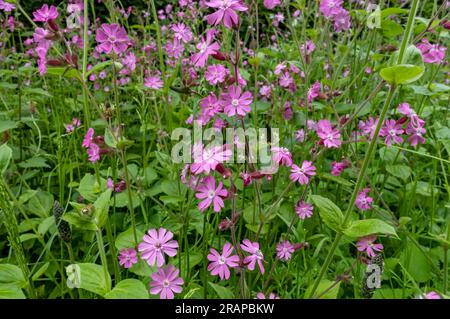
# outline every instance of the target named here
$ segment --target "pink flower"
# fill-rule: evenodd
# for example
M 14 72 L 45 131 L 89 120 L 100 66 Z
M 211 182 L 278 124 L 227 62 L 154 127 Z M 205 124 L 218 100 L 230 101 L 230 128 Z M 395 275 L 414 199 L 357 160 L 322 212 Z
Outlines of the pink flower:
M 226 279 L 227 281 L 230 277 L 230 272 L 228 267 L 234 268 L 239 265 L 239 259 L 238 255 L 234 255 L 230 256 L 233 252 L 234 249 L 231 244 L 227 242 L 223 245 L 222 254 L 220 254 L 213 248 L 210 249 L 210 253 L 207 257 L 211 262 L 208 266 L 208 271 L 210 271 L 213 276 L 219 275 L 220 279 L 222 280 Z
M 70 124 L 66 124 L 65 126 L 67 134 L 73 132 L 75 128 L 77 128 L 81 126 L 81 121 L 77 118 L 73 118 L 72 122 Z
M 279 79 L 279 83 L 281 87 L 288 88 L 293 85 L 294 85 L 294 80 L 289 73 L 290 72 L 286 72 L 281 75 L 280 75 Z
M 232 86 L 228 88 L 228 93 L 223 93 L 221 97 L 222 99 L 221 103 L 224 108 L 224 112 L 230 117 L 236 115 L 244 116 L 251 111 L 250 106 L 253 100 L 252 94 L 247 91 L 241 94 L 241 88 L 238 86 Z
M 297 203 L 295 207 L 295 211 L 299 218 L 303 220 L 312 216 L 313 212 L 313 205 L 302 200 Z
M 402 114 L 408 116 L 406 117 L 410 117 L 416 114 L 414 110 L 412 109 L 408 103 L 400 103 L 397 108 L 397 112 L 398 111 Z
M 331 166 L 332 166 L 331 170 L 331 174 L 335 176 L 340 176 L 343 170 L 348 167 L 348 161 L 344 160 L 346 161 L 339 162 L 335 162 L 337 161 L 332 162 Z
M 196 47 L 199 51 L 198 53 L 192 55 L 191 60 L 195 67 L 204 67 L 208 59 L 209 55 L 213 55 L 219 52 L 220 46 L 217 42 L 212 42 L 216 31 L 215 29 L 209 29 L 206 34 L 206 40 L 202 38 L 200 43 L 197 44 Z
M 281 1 L 279 0 L 264 0 L 264 5 L 267 9 L 271 10 L 278 6 L 279 4 L 280 6 Z
M 309 40 L 305 42 L 307 43 L 301 45 L 300 48 L 303 54 L 306 55 L 311 55 L 315 49 L 315 45 L 313 41 Z
M 214 94 L 215 93 L 210 93 L 207 97 L 203 98 L 200 102 L 200 106 L 202 110 L 202 114 L 204 122 L 208 122 L 213 116 L 222 111 L 222 107 L 219 100 L 217 98 Z
M 205 2 L 206 6 L 217 9 L 217 11 L 205 17 L 207 21 L 210 25 L 217 25 L 223 20 L 224 26 L 230 29 L 234 26 L 238 25 L 239 18 L 236 11 L 245 11 L 249 9 L 239 0 L 212 0 L 209 2 Z
M 229 150 L 227 146 L 210 146 L 206 148 L 200 144 L 196 144 L 193 148 L 193 162 L 190 167 L 191 172 L 197 175 L 203 173 L 209 174 L 210 171 L 215 169 L 218 164 L 224 162 L 230 158 L 232 154 L 231 150 Z
M 256 296 L 256 299 L 265 299 L 267 298 L 265 296 L 263 292 L 259 292 Z M 268 298 L 267 299 L 279 299 L 281 298 L 279 297 L 273 293 L 270 293 Z
M 292 161 L 292 156 L 290 152 L 287 148 L 279 147 L 275 147 L 275 146 L 271 148 L 272 154 L 272 160 L 279 165 L 283 165 L 288 167 L 292 166 L 293 162 Z
M 291 259 L 292 255 L 293 254 L 295 250 L 293 245 L 287 240 L 284 241 L 279 243 L 278 243 L 276 247 L 277 257 L 279 259 L 287 261 Z
M 134 263 L 135 265 L 138 261 L 137 254 L 136 250 L 132 248 L 128 248 L 128 249 L 121 250 L 118 257 L 119 261 L 119 264 L 125 268 L 131 268 Z
M 13 3 L 5 2 L 4 0 L 0 0 L 0 10 L 2 10 L 6 12 L 11 12 L 14 8 L 15 10 L 15 5 Z
M 368 256 L 372 258 L 376 256 L 376 253 L 373 251 L 381 252 L 384 248 L 382 244 L 376 244 L 372 243 L 378 238 L 374 235 L 370 235 L 370 236 L 363 237 L 358 239 L 357 246 L 358 251 L 364 252 L 365 251 L 366 252 Z
M 318 81 L 316 81 L 313 85 L 308 91 L 308 102 L 311 103 L 317 96 L 318 98 L 321 88 L 321 83 Z
M 41 8 L 33 12 L 33 21 L 40 22 L 47 22 L 50 20 L 55 20 L 58 16 L 59 14 L 56 7 L 52 5 L 50 7 L 46 4 L 44 4 Z
M 350 15 L 348 11 L 342 8 L 338 10 L 338 11 L 334 17 L 334 27 L 336 32 L 344 31 L 350 29 L 351 25 L 350 19 Z
M 178 243 L 176 240 L 172 240 L 173 236 L 173 233 L 163 228 L 159 228 L 159 230 L 153 229 L 149 229 L 148 234 L 143 235 L 143 241 L 138 246 L 138 251 L 141 252 L 141 258 L 147 261 L 150 266 L 154 266 L 156 264 L 159 268 L 165 263 L 164 254 L 165 254 L 171 257 L 175 256 L 177 253 Z
M 102 24 L 100 28 L 96 31 L 96 41 L 100 43 L 96 48 L 100 53 L 103 52 L 109 54 L 113 50 L 117 54 L 124 52 L 128 47 L 129 38 L 124 27 L 114 23 L 115 24 Z
M 294 164 L 291 167 L 291 171 L 290 178 L 293 182 L 297 182 L 297 181 L 302 185 L 308 184 L 309 182 L 309 177 L 312 176 L 316 175 L 316 169 L 310 161 L 303 161 L 301 168 Z
M 217 64 L 216 65 L 212 65 L 208 66 L 207 70 L 205 73 L 205 78 L 208 82 L 211 85 L 215 85 L 219 83 L 223 83 L 229 73 L 228 69 L 223 66 L 224 65 Z
M 393 144 L 400 144 L 403 142 L 403 138 L 397 135 L 403 134 L 403 132 L 402 125 L 394 120 L 386 120 L 380 131 L 380 136 L 385 137 L 385 142 L 389 147 Z
M 340 134 L 339 130 L 337 128 L 333 128 L 330 121 L 328 120 L 320 120 L 317 124 L 316 129 L 317 135 L 321 138 L 323 143 L 325 147 L 330 148 L 337 148 L 341 146 Z
M 93 128 L 89 128 L 85 135 L 84 140 L 83 139 L 82 145 L 84 148 L 88 148 L 91 144 L 93 139 L 93 136 L 95 132 Z
M 305 133 L 304 129 L 300 129 L 295 132 L 295 138 L 297 142 L 304 142 L 305 140 Z
M 433 291 L 432 291 L 428 293 L 424 296 L 425 298 L 426 299 L 442 299 L 442 298 L 437 292 Z
M 225 198 L 228 194 L 227 190 L 223 188 L 223 184 L 220 180 L 216 189 L 214 176 L 207 176 L 202 180 L 200 185 L 197 188 L 198 193 L 195 194 L 196 198 L 204 200 L 197 205 L 201 212 L 205 211 L 212 203 L 214 208 L 214 212 L 219 212 L 224 206 L 223 198 Z
M 161 77 L 156 75 L 154 76 L 150 76 L 145 78 L 144 81 L 144 85 L 145 87 L 157 90 L 161 89 L 163 87 L 164 83 L 161 78 Z
M 93 143 L 91 143 L 88 148 L 87 151 L 88 156 L 88 160 L 93 163 L 98 162 L 96 161 L 100 160 L 100 148 L 97 144 Z
M 370 190 L 369 188 L 366 188 L 359 192 L 359 193 L 355 201 L 355 206 L 356 206 L 362 211 L 370 210 L 372 208 L 373 198 L 372 199 L 369 195 L 368 197 L 367 194 Z
M 171 28 L 174 33 L 174 38 L 184 42 L 185 43 L 187 43 L 191 41 L 193 37 L 192 33 L 190 28 L 183 23 L 176 23 L 178 24 L 174 24 Z
M 150 283 L 150 293 L 155 295 L 156 294 L 160 294 L 160 299 L 174 299 L 174 293 L 181 293 L 182 289 L 184 282 L 182 278 L 178 276 L 180 271 L 172 265 L 168 265 L 166 269 L 160 268 L 155 272 L 151 276 L 152 280 Z
M 423 144 L 425 143 L 425 139 L 422 135 L 426 133 L 426 130 L 423 126 L 424 122 L 419 121 L 412 118 L 411 118 L 410 122 L 408 122 L 406 130 L 406 134 L 410 135 L 408 139 L 408 141 L 411 145 L 412 146 L 416 146 L 419 144 Z
M 171 41 L 170 40 L 165 44 L 164 48 L 166 52 L 169 57 L 177 59 L 181 57 L 184 50 L 185 49 L 183 44 L 177 39 L 176 38 Z
M 378 121 L 378 117 L 375 121 L 372 116 L 366 121 L 360 121 L 358 125 L 358 127 L 363 135 L 369 135 L 371 139 L 372 138 L 373 138 Z
M 250 254 L 252 254 L 251 255 L 244 258 L 243 263 L 243 264 L 247 266 L 249 270 L 254 270 L 255 268 L 255 264 L 258 263 L 258 265 L 262 274 L 264 274 L 265 270 L 262 262 L 264 261 L 264 256 L 259 248 L 259 243 L 255 242 L 251 242 L 250 240 L 246 239 L 244 239 L 242 244 L 240 245 L 241 249 Z
M 445 52 L 447 48 L 443 46 L 441 46 L 437 44 L 432 44 L 425 38 L 423 39 L 422 39 L 421 43 L 417 44 L 416 46 L 421 52 L 423 56 L 425 64 L 426 63 L 440 64 L 443 60 L 445 57 Z
M 341 9 L 343 2 L 343 0 L 322 0 L 320 4 L 320 10 L 324 15 L 324 16 L 328 18 L 332 17 L 338 13 L 339 9 Z

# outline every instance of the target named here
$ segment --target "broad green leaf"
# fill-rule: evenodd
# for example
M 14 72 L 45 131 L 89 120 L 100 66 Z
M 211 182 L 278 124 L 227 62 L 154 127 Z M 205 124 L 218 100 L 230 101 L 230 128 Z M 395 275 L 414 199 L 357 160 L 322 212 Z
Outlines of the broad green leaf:
M 425 282 L 431 279 L 432 274 L 432 270 L 430 262 L 424 254 L 425 253 L 428 253 L 428 248 L 421 246 L 424 251 L 423 253 L 416 245 L 410 242 L 405 249 L 401 252 L 400 262 L 414 279 L 415 281 L 420 283 Z
M 50 168 L 50 164 L 49 166 L 46 162 L 46 159 L 42 157 L 35 157 L 27 159 L 27 160 L 20 163 L 17 165 L 23 168 Z
M 0 120 L 0 133 L 1 133 L 8 130 L 17 128 L 19 122 L 8 120 Z
M 51 211 L 54 199 L 53 195 L 51 193 L 44 191 L 40 191 L 40 190 L 36 192 L 36 193 L 28 202 L 28 210 L 32 213 L 41 217 L 46 218 L 50 215 L 50 211 Z
M 2 174 L 3 175 L 8 167 L 12 157 L 12 151 L 10 147 L 6 144 L 4 144 L 0 146 L 0 179 Z
M 81 80 L 79 76 L 79 74 L 76 69 L 69 67 L 48 67 L 47 70 L 46 74 L 51 75 L 59 76 L 63 76 L 69 79 L 76 79 Z
M 397 236 L 395 229 L 390 225 L 383 221 L 378 219 L 367 219 L 361 220 L 351 222 L 348 227 L 343 230 L 343 233 L 348 236 L 353 238 L 357 238 L 375 234 L 390 235 Z
M 45 96 L 50 98 L 53 97 L 49 92 L 41 88 L 36 88 L 28 87 L 24 89 L 23 92 L 30 95 L 40 95 Z
M 99 265 L 91 263 L 78 263 L 80 264 L 71 265 L 75 269 L 79 269 L 79 284 L 79 288 L 104 296 L 111 291 L 111 279 L 109 273 L 105 273 L 103 267 Z M 70 275 L 68 272 L 68 276 L 70 280 Z
M 217 294 L 220 299 L 233 299 L 234 297 L 234 295 L 232 291 L 228 288 L 215 284 L 211 282 L 208 282 L 209 284 L 214 290 Z
M 26 298 L 23 292 L 20 288 L 13 284 L 1 284 L 0 282 L 0 299 L 26 299 Z
M 139 276 L 146 277 L 150 277 L 153 273 L 157 271 L 157 269 L 156 265 L 151 267 L 152 266 L 149 266 L 147 262 L 140 258 L 139 258 L 137 263 L 135 264 L 130 268 L 128 270 L 133 273 Z
M 97 226 L 94 222 L 91 217 L 85 216 L 83 216 L 76 212 L 68 212 L 63 215 L 62 219 L 66 221 L 70 224 L 81 229 L 85 230 L 94 231 L 98 230 Z
M 128 248 L 132 248 L 136 246 L 136 244 L 134 241 L 134 237 L 133 228 L 130 228 L 125 231 L 119 234 L 117 237 L 115 241 L 115 247 L 119 250 L 127 249 Z M 137 235 L 137 239 L 138 241 L 142 241 L 144 234 L 143 232 L 137 229 L 136 231 Z
M 145 286 L 142 282 L 136 279 L 125 279 L 117 284 L 112 290 L 105 295 L 105 299 L 149 299 L 149 292 Z
M 95 201 L 103 188 L 104 189 L 106 185 L 106 181 L 105 180 L 101 178 L 100 181 L 100 185 L 97 181 L 97 180 L 95 176 L 91 174 L 86 174 L 81 180 L 78 188 L 78 192 L 87 200 L 91 202 Z
M 424 67 L 423 57 L 421 52 L 416 46 L 412 45 L 409 45 L 405 50 L 403 57 L 403 61 L 401 61 L 401 64 L 406 64 Z M 397 65 L 398 59 L 399 51 L 395 51 L 397 52 L 394 52 L 390 60 L 390 66 L 393 66 Z
M 394 176 L 403 180 L 404 181 L 405 181 L 409 178 L 411 174 L 411 170 L 409 166 L 398 164 L 400 165 L 387 165 L 386 168 L 387 171 Z
M 380 76 L 390 84 L 398 85 L 411 83 L 419 79 L 423 75 L 425 68 L 421 66 L 419 66 L 408 64 L 400 64 L 395 66 L 383 68 L 380 72 Z
M 113 135 L 110 129 L 109 128 L 105 128 L 104 139 L 105 137 L 105 142 L 108 146 L 112 148 L 116 148 L 117 146 L 117 138 L 113 136 Z
M 330 280 L 324 279 L 323 278 L 318 285 L 317 289 L 316 289 L 314 298 L 320 297 L 318 298 L 321 299 L 336 299 L 339 292 L 340 284 L 342 282 L 340 282 L 332 287 L 332 285 L 336 283 L 335 282 Z M 313 287 L 313 285 L 312 285 L 307 288 L 305 295 L 306 296 L 310 297 L 311 292 Z
M 19 288 L 21 288 L 25 287 L 27 283 L 20 268 L 18 266 L 10 264 L 0 264 L 0 284 L 8 284 L 13 285 Z
M 318 209 L 321 218 L 326 225 L 336 231 L 340 231 L 340 226 L 342 225 L 344 218 L 343 214 L 340 208 L 337 206 L 330 200 L 326 198 L 319 195 L 309 195 L 314 204 Z
M 335 182 L 341 184 L 341 185 L 350 187 L 354 186 L 354 184 L 348 180 L 343 178 L 339 176 L 335 176 L 329 173 L 321 173 L 320 176 L 324 178 Z
M 106 191 L 102 193 L 99 197 L 94 203 L 95 210 L 94 215 L 94 219 L 99 229 L 100 228 L 106 223 L 106 222 L 108 218 L 108 213 L 110 204 L 110 200 L 112 192 L 111 188 L 106 190 Z

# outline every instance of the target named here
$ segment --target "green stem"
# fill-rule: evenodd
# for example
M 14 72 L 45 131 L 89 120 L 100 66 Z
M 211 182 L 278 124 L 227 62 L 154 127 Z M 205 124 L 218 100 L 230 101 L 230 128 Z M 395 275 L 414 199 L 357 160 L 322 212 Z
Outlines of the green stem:
M 101 230 L 97 230 L 99 231 L 96 231 L 96 236 L 99 252 L 103 268 L 105 274 L 105 278 L 108 278 L 109 274 L 108 269 L 107 259 L 104 247 L 104 245 Z M 110 284 L 108 280 L 106 284 Z M 109 291 L 111 287 L 108 287 L 108 289 Z

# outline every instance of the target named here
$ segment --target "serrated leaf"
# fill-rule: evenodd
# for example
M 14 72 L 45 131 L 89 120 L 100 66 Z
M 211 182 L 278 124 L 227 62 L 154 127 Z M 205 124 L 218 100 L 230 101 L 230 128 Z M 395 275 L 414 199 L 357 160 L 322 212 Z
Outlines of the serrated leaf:
M 398 237 L 395 230 L 392 226 L 381 220 L 377 219 L 364 219 L 366 220 L 361 220 L 350 222 L 347 228 L 344 229 L 343 232 L 346 235 L 353 238 L 357 238 L 366 236 L 374 234 L 391 235 Z

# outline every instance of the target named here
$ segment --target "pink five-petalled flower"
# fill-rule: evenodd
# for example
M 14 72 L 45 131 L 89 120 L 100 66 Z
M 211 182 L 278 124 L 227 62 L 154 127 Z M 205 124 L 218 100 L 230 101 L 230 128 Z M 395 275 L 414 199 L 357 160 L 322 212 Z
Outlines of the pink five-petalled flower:
M 239 259 L 238 255 L 230 255 L 233 253 L 234 249 L 231 244 L 227 242 L 224 245 L 222 251 L 222 255 L 213 248 L 210 249 L 210 253 L 207 257 L 207 259 L 212 262 L 208 266 L 208 271 L 210 271 L 213 276 L 219 275 L 220 279 L 222 280 L 226 279 L 227 281 L 230 277 L 230 271 L 228 267 L 234 268 L 239 265 Z
M 368 256 L 372 258 L 376 256 L 376 255 L 375 251 L 380 252 L 381 252 L 384 248 L 382 244 L 375 244 L 374 242 L 377 238 L 378 237 L 374 235 L 370 235 L 368 236 L 362 237 L 358 239 L 357 246 L 358 251 L 365 252 L 366 252 Z
M 152 280 L 150 283 L 150 294 L 160 294 L 160 299 L 174 299 L 174 293 L 181 293 L 182 289 L 182 285 L 184 284 L 184 280 L 179 276 L 179 270 L 172 265 L 168 265 L 165 269 L 160 268 L 155 272 L 151 275 Z
M 245 11 L 249 9 L 244 5 L 241 0 L 212 0 L 204 4 L 209 7 L 217 9 L 217 11 L 205 17 L 207 21 L 210 25 L 217 25 L 223 20 L 224 26 L 230 29 L 234 26 L 238 25 L 239 21 L 239 17 L 236 11 Z
M 287 240 L 286 240 L 277 244 L 276 249 L 276 254 L 277 258 L 283 260 L 287 261 L 291 259 L 293 252 L 294 254 L 295 249 L 293 245 Z
M 355 201 L 355 206 L 362 211 L 370 210 L 372 208 L 373 198 L 367 195 L 370 190 L 369 188 L 366 188 L 359 192 L 359 193 Z
M 426 39 L 422 39 L 421 43 L 417 44 L 417 47 L 421 52 L 423 56 L 424 60 L 425 63 L 440 64 L 443 60 L 445 57 L 445 52 L 447 48 L 443 46 L 441 46 L 437 44 L 432 44 Z
M 223 93 L 221 97 L 222 99 L 221 103 L 224 108 L 224 112 L 230 117 L 236 115 L 244 116 L 251 111 L 250 106 L 253 100 L 252 94 L 247 91 L 241 94 L 241 88 L 238 86 L 230 86 L 227 93 Z
M 58 16 L 59 14 L 56 7 L 52 5 L 50 7 L 46 4 L 44 4 L 41 8 L 33 12 L 33 21 L 40 22 L 47 22 L 50 20 L 55 20 Z
M 266 298 L 263 292 L 259 292 L 258 294 L 257 292 L 256 299 L 280 299 L 280 297 L 279 297 L 273 293 L 270 293 L 268 298 Z
M 207 61 L 209 56 L 218 53 L 220 46 L 217 42 L 213 42 L 213 38 L 216 32 L 216 29 L 211 29 L 206 32 L 206 41 L 203 37 L 201 40 L 195 47 L 200 51 L 192 55 L 191 58 L 192 63 L 197 67 L 204 67 Z
M 302 200 L 297 203 L 295 207 L 295 211 L 299 218 L 303 220 L 312 216 L 313 212 L 313 205 Z
M 403 138 L 397 135 L 403 134 L 403 130 L 401 124 L 392 119 L 386 119 L 380 131 L 380 136 L 385 137 L 385 141 L 386 145 L 391 146 L 393 145 L 391 144 L 400 144 L 403 142 Z
M 191 172 L 197 175 L 203 173 L 209 174 L 210 170 L 215 170 L 217 165 L 224 162 L 230 158 L 232 154 L 231 150 L 226 145 L 222 146 L 218 145 L 210 145 L 206 148 L 201 144 L 195 144 L 193 147 L 193 162 L 190 167 Z
M 103 23 L 96 33 L 96 41 L 100 43 L 97 47 L 97 49 L 100 53 L 103 52 L 109 54 L 112 50 L 117 54 L 124 52 L 128 47 L 129 38 L 126 32 L 125 28 L 115 23 L 111 24 L 107 24 Z
M 131 268 L 134 263 L 135 265 L 138 261 L 137 254 L 136 250 L 132 248 L 127 248 L 129 249 L 124 249 L 120 251 L 118 258 L 119 260 L 119 264 L 125 268 Z
M 292 156 L 290 152 L 287 148 L 279 147 L 275 147 L 275 146 L 271 148 L 272 154 L 272 161 L 278 164 L 279 165 L 287 166 L 288 167 L 292 166 L 293 162 L 292 160 Z
M 240 245 L 241 249 L 250 254 L 250 255 L 245 257 L 242 264 L 247 265 L 247 266 L 249 270 L 254 270 L 255 268 L 255 264 L 258 263 L 258 265 L 262 274 L 264 274 L 265 270 L 263 265 L 264 257 L 264 256 L 259 247 L 259 243 L 257 242 L 252 242 L 248 239 L 244 239 L 242 244 Z
M 328 148 L 336 148 L 340 147 L 341 143 L 341 139 L 340 138 L 341 136 L 339 131 L 337 128 L 333 128 L 330 121 L 328 120 L 323 119 L 323 120 L 318 121 L 316 128 L 316 132 L 319 138 L 321 138 L 323 145 Z
M 214 212 L 219 212 L 224 207 L 224 203 L 223 198 L 225 198 L 228 194 L 227 190 L 224 188 L 222 183 L 220 180 L 216 188 L 216 184 L 215 180 L 213 176 L 207 176 L 202 180 L 200 185 L 197 188 L 198 193 L 195 194 L 196 198 L 203 199 L 198 205 L 198 207 L 202 212 L 206 210 L 209 206 L 213 205 Z
M 309 177 L 316 175 L 316 169 L 312 162 L 308 161 L 303 161 L 301 167 L 298 166 L 294 164 L 291 166 L 291 170 L 290 179 L 294 182 L 298 182 L 302 185 L 308 184 L 309 182 Z
M 165 254 L 171 257 L 175 256 L 177 253 L 178 243 L 176 240 L 172 240 L 173 236 L 173 233 L 163 228 L 159 228 L 159 230 L 154 229 L 150 229 L 147 234 L 143 236 L 143 241 L 138 246 L 138 251 L 141 252 L 141 258 L 147 261 L 150 266 L 154 266 L 156 264 L 159 268 L 165 263 L 164 254 Z

